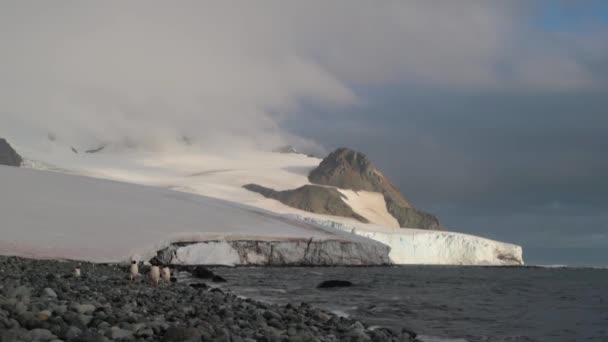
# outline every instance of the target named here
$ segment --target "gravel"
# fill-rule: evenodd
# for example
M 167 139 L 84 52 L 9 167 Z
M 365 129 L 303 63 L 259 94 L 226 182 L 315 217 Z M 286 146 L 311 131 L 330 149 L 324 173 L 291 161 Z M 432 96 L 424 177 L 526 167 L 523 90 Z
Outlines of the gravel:
M 363 322 L 337 316 L 304 303 L 279 306 L 242 298 L 217 288 L 195 288 L 183 283 L 162 283 L 158 286 L 152 285 L 144 275 L 131 282 L 126 268 L 120 266 L 69 262 L 32 260 L 12 257 L 0 257 L 0 342 L 57 341 L 101 342 L 110 341 L 212 341 L 241 342 L 266 341 L 270 342 L 347 341 L 415 341 L 413 333 L 392 331 L 384 328 L 366 326 Z M 76 279 L 70 275 L 77 265 L 82 269 L 82 276 Z

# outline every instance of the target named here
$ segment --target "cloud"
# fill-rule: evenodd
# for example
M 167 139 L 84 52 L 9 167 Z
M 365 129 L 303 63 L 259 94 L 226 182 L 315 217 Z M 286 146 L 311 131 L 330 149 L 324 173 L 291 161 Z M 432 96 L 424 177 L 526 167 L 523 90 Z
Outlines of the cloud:
M 476 89 L 480 88 L 529 87 L 546 89 L 586 87 L 595 84 L 586 66 L 567 52 L 573 46 L 572 39 L 553 44 L 551 55 L 544 54 L 543 45 L 525 44 L 530 28 L 520 17 L 523 5 L 502 5 L 476 1 L 442 2 L 416 1 L 388 1 L 380 3 L 343 1 L 310 1 L 302 2 L 268 1 L 263 3 L 181 1 L 177 4 L 157 1 L 102 1 L 91 3 L 64 1 L 49 3 L 8 0 L 0 5 L 0 114 L 5 122 L 12 122 L 32 134 L 46 135 L 45 131 L 51 131 L 66 140 L 92 144 L 101 141 L 120 141 L 127 138 L 154 146 L 177 140 L 184 135 L 204 146 L 225 145 L 267 147 L 291 141 L 311 145 L 315 143 L 280 130 L 281 123 L 307 103 L 332 111 L 355 107 L 367 99 L 355 89 L 362 85 L 379 85 L 405 81 L 439 87 Z

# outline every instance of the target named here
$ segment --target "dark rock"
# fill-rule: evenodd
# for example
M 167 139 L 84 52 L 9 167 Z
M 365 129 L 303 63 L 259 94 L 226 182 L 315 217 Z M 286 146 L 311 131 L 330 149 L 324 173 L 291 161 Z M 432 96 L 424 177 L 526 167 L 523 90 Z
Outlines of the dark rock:
M 63 335 L 63 338 L 68 341 L 74 340 L 82 334 L 82 330 L 77 327 L 73 326 L 69 326 Z
M 396 218 L 401 227 L 425 229 L 443 229 L 435 216 L 416 209 L 412 205 L 382 172 L 376 168 L 364 154 L 345 148 L 339 148 L 327 156 L 316 169 L 312 170 L 308 177 L 311 183 L 333 186 L 344 189 L 348 189 L 356 191 L 363 191 L 378 192 L 384 195 L 389 213 Z
M 209 287 L 204 283 L 192 283 L 188 285 L 195 289 L 206 289 Z
M 407 335 L 411 338 L 414 339 L 417 337 L 417 333 L 414 332 L 406 328 L 402 328 L 402 333 L 403 335 Z
M 100 152 L 101 151 L 104 149 L 105 149 L 105 145 L 103 145 L 94 149 L 90 149 L 85 151 L 85 153 L 91 154 Z
M 196 341 L 200 340 L 202 334 L 199 330 L 195 328 L 177 327 L 173 326 L 173 327 L 168 328 L 164 335 L 162 341 L 167 342 L 192 341 Z
M 29 336 L 31 340 L 36 341 L 48 341 L 56 338 L 56 336 L 50 331 L 46 329 L 33 329 L 29 331 Z
M 43 291 L 44 295 L 52 298 L 56 298 L 57 296 L 56 292 L 53 289 L 49 288 L 44 288 Z
M 268 198 L 274 199 L 288 206 L 313 213 L 354 218 L 361 222 L 368 223 L 369 221 L 352 210 L 343 200 L 344 196 L 337 189 L 322 186 L 310 185 L 305 185 L 299 188 L 291 190 L 278 191 L 255 184 L 249 184 L 242 186 L 247 190 L 258 193 Z
M 219 283 L 224 283 L 228 281 L 224 278 L 218 275 L 214 275 L 212 279 L 212 282 Z
M 274 150 L 273 152 L 288 154 L 291 153 L 296 154 L 300 153 L 299 152 L 296 148 L 291 145 L 285 145 Z
M 133 339 L 133 334 L 131 331 L 114 326 L 110 330 L 110 337 L 114 340 L 129 340 Z
M 327 280 L 329 281 L 324 281 L 317 286 L 317 288 L 329 288 L 346 287 L 350 287 L 354 285 L 349 281 L 339 280 Z
M 98 333 L 90 331 L 87 331 L 80 336 L 74 339 L 74 341 L 79 342 L 107 342 L 110 340 Z
M 199 265 L 192 270 L 192 276 L 201 279 L 211 279 L 214 277 L 214 273 L 208 269 Z
M 12 147 L 4 138 L 0 138 L 0 165 L 14 166 L 17 167 L 21 166 L 22 162 L 23 162 L 22 158 Z
M 71 147 L 72 152 L 76 154 L 78 154 L 78 150 L 73 147 Z

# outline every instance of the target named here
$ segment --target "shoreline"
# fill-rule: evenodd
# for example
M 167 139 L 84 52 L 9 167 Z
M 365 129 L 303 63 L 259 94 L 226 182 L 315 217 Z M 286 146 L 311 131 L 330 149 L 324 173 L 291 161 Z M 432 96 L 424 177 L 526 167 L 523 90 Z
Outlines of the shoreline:
M 395 332 L 385 328 L 372 327 L 353 319 L 340 317 L 330 312 L 313 307 L 306 303 L 281 305 L 273 305 L 238 296 L 218 288 L 195 288 L 185 283 L 162 283 L 156 286 L 150 283 L 145 273 L 131 283 L 126 267 L 120 265 L 65 261 L 42 260 L 0 256 L 0 341 L 96 341 L 233 341 L 415 341 L 415 334 L 407 331 Z M 75 265 L 80 265 L 82 276 L 78 279 L 72 275 Z

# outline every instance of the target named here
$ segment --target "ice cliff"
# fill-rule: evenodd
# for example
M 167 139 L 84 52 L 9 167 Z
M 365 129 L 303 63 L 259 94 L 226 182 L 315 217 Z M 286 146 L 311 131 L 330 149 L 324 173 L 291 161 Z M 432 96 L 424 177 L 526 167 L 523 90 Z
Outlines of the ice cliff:
M 388 229 L 384 227 L 358 224 L 357 223 L 347 224 L 332 221 L 322 220 L 306 217 L 300 217 L 305 221 L 349 232 L 378 241 L 390 247 L 390 260 L 396 264 L 424 264 L 447 265 L 523 265 L 524 263 L 521 247 L 513 244 L 505 243 L 471 235 L 453 232 L 412 229 Z
M 164 264 L 195 265 L 199 264 L 212 265 L 248 265 L 271 266 L 326 266 L 347 265 L 351 266 L 364 265 L 383 265 L 390 264 L 389 253 L 390 247 L 379 243 L 369 243 L 365 241 L 333 240 L 311 240 L 300 239 L 285 241 L 262 241 L 248 240 L 226 241 L 211 241 L 174 244 L 158 252 L 157 258 Z

